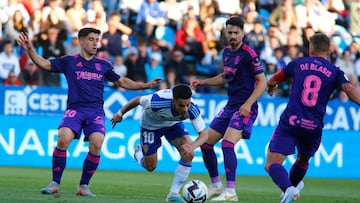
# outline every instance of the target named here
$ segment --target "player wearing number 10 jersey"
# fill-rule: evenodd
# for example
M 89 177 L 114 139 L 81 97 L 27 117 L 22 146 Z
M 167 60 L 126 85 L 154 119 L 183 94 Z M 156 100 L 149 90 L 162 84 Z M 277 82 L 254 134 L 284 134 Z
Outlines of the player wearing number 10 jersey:
M 300 58 L 291 62 L 283 69 L 277 72 L 268 82 L 268 93 L 272 96 L 278 84 L 287 79 L 292 78 L 292 82 L 291 93 L 288 104 L 281 117 L 278 125 L 274 132 L 269 145 L 265 168 L 271 177 L 274 183 L 283 191 L 281 203 L 286 203 L 296 199 L 300 196 L 300 192 L 304 186 L 302 181 L 308 168 L 308 162 L 318 149 L 321 142 L 323 122 L 327 104 L 331 95 L 335 89 L 339 88 L 346 92 L 350 99 L 360 105 L 360 95 L 358 89 L 350 84 L 347 78 L 342 70 L 332 64 L 327 60 L 329 51 L 330 39 L 324 34 L 319 33 L 311 36 L 309 48 L 310 57 Z M 295 146 L 298 152 L 297 159 L 290 170 L 290 176 L 282 164 L 287 155 L 295 153 Z

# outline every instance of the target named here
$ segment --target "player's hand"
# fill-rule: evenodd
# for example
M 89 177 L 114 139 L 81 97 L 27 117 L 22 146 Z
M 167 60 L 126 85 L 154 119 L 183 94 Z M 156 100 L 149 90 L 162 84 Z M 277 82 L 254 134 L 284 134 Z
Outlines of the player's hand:
M 181 146 L 180 148 L 182 153 L 185 154 L 189 154 L 193 153 L 193 148 L 191 144 L 186 143 L 182 145 Z
M 270 86 L 268 85 L 267 93 L 271 96 L 273 96 L 274 95 L 276 91 L 277 85 L 275 86 Z
M 244 104 L 240 106 L 239 110 L 240 116 L 246 117 L 249 116 L 250 112 L 251 114 L 251 105 L 250 105 L 245 102 Z
M 29 51 L 33 49 L 32 43 L 31 42 L 27 33 L 23 32 L 21 32 L 17 41 L 19 45 L 23 47 L 26 50 L 24 51 Z
M 147 88 L 152 88 L 157 85 L 161 82 L 162 78 L 156 78 L 146 83 Z
M 190 83 L 190 84 L 193 89 L 197 89 L 195 88 L 202 86 L 202 82 L 203 81 L 196 79 L 194 80 Z
M 116 113 L 111 120 L 112 126 L 113 129 L 117 123 L 122 121 L 123 119 L 123 117 L 121 117 Z

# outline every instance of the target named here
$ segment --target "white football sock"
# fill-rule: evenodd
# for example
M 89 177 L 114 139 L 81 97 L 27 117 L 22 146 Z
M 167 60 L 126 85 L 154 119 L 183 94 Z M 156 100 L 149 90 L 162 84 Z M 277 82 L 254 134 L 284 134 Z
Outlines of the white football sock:
M 135 158 L 138 163 L 142 166 L 143 166 L 143 164 L 144 160 L 143 162 L 144 157 L 142 151 L 138 151 L 136 152 L 135 153 Z
M 174 178 L 170 189 L 170 192 L 175 193 L 179 193 L 180 190 L 182 185 L 186 180 L 189 175 L 191 167 L 183 165 L 179 163 L 176 169 L 174 174 Z M 191 165 L 191 164 L 192 163 L 188 164 Z

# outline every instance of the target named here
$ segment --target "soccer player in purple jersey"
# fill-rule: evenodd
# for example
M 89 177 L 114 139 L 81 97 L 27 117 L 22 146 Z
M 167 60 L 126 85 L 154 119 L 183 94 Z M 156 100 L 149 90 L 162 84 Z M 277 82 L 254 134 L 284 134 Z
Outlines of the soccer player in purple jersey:
M 211 200 L 216 201 L 237 201 L 238 197 L 235 189 L 237 161 L 236 153 L 234 151 L 234 146 L 241 138 L 249 140 L 253 124 L 257 116 L 257 99 L 262 95 L 266 88 L 266 80 L 263 68 L 255 51 L 242 42 L 244 35 L 243 27 L 244 23 L 241 17 L 230 17 L 226 22 L 226 28 L 225 32 L 227 41 L 231 45 L 224 49 L 223 56 L 224 72 L 214 77 L 202 80 L 194 80 L 191 85 L 195 88 L 200 86 L 209 85 L 221 85 L 228 84 L 228 101 L 224 109 L 220 111 L 211 123 L 208 132 L 208 141 L 202 145 L 201 149 L 205 165 L 209 173 L 212 184 L 208 187 L 209 197 L 219 195 Z M 214 151 L 214 145 L 222 138 L 221 146 L 223 153 L 226 176 L 226 186 L 225 191 L 220 179 L 218 169 L 217 157 Z
M 273 181 L 282 191 L 281 203 L 287 203 L 300 197 L 300 192 L 304 186 L 303 179 L 308 168 L 308 162 L 318 149 L 321 142 L 323 123 L 323 119 L 326 112 L 326 107 L 329 100 L 330 96 L 335 89 L 339 88 L 346 92 L 350 99 L 360 105 L 360 93 L 358 89 L 350 84 L 346 76 L 342 70 L 332 64 L 327 60 L 329 52 L 330 40 L 325 34 L 319 33 L 311 36 L 309 47 L 310 57 L 300 58 L 291 62 L 283 69 L 277 72 L 267 83 L 269 95 L 273 95 L 278 84 L 285 80 L 292 78 L 292 89 L 288 104 L 281 116 L 277 127 L 274 132 L 269 144 L 266 162 L 265 169 L 271 177 Z M 297 148 L 297 159 L 290 170 L 290 177 L 282 164 L 287 155 L 295 154 L 295 148 Z
M 169 202 L 185 202 L 179 193 L 182 185 L 186 180 L 190 172 L 195 149 L 204 143 L 207 139 L 208 135 L 205 127 L 205 123 L 196 104 L 192 100 L 192 90 L 188 85 L 180 84 L 170 89 L 161 90 L 149 95 L 136 97 L 119 110 L 119 112 L 113 116 L 112 121 L 113 127 L 119 122 L 123 121 L 123 115 L 140 104 L 144 109 L 140 122 L 141 128 L 141 144 L 136 146 L 134 157 L 139 164 L 150 172 L 155 170 L 158 159 L 157 151 L 162 142 L 160 137 L 164 136 L 172 145 L 174 145 L 180 154 L 181 158 L 175 171 L 172 185 L 166 199 Z M 193 142 L 188 132 L 184 127 L 183 120 L 190 119 L 194 128 L 199 135 Z
M 100 160 L 100 153 L 105 134 L 105 125 L 103 105 L 104 78 L 126 89 L 141 89 L 152 88 L 161 79 L 157 78 L 147 83 L 137 82 L 131 80 L 127 78 L 118 76 L 113 70 L 111 63 L 105 60 L 95 57 L 99 41 L 100 34 L 100 30 L 92 28 L 84 28 L 79 31 L 78 36 L 81 47 L 81 53 L 73 56 L 65 56 L 51 60 L 46 60 L 37 54 L 29 38 L 27 33 L 21 33 L 19 37 L 18 42 L 25 50 L 36 65 L 44 70 L 63 73 L 66 77 L 69 89 L 68 94 L 67 109 L 59 126 L 58 133 L 58 141 L 53 153 L 52 164 L 52 182 L 40 192 L 44 194 L 55 194 L 59 193 L 60 183 L 62 175 L 66 165 L 66 151 L 73 139 L 80 139 L 82 129 L 85 136 L 84 140 L 89 142 L 89 151 L 83 164 L 83 170 L 79 185 L 76 191 L 76 195 L 80 196 L 95 197 L 88 187 L 90 180 L 96 170 Z

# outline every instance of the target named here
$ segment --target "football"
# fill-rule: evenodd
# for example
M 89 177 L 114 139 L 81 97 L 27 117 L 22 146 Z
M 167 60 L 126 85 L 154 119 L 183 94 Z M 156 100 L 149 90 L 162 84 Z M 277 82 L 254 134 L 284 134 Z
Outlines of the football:
M 207 187 L 205 183 L 199 180 L 191 180 L 184 185 L 183 190 L 183 196 L 184 200 L 188 203 L 202 203 L 206 201 L 208 194 L 208 192 Z

